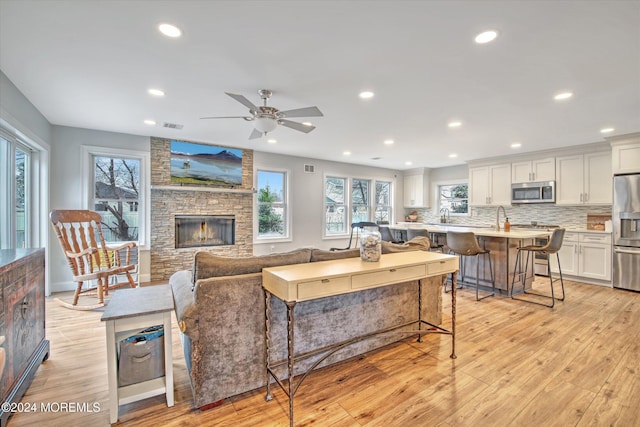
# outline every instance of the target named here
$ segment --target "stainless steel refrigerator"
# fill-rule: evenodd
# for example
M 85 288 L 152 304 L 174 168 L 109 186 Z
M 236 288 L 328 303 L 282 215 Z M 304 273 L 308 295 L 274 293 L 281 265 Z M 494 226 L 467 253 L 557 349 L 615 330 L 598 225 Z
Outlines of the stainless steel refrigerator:
M 640 173 L 631 175 L 620 175 L 614 176 L 614 189 L 612 214 L 613 228 L 613 287 L 640 291 Z

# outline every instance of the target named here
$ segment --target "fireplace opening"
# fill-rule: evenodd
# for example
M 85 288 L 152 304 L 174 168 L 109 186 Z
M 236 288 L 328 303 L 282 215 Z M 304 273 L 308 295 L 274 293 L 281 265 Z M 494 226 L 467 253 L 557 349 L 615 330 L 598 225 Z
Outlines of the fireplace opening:
M 189 216 L 175 216 L 175 248 L 181 248 L 230 245 L 235 245 L 235 217 L 224 215 L 193 215 Z

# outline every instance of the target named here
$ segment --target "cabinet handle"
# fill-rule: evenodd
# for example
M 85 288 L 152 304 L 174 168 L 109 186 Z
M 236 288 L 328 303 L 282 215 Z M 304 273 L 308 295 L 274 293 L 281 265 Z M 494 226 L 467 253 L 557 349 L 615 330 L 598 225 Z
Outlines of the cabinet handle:
M 588 193 L 584 193 L 584 202 L 587 202 L 588 200 Z
M 583 193 L 580 193 L 580 202 L 583 202 Z
M 535 181 L 535 172 L 532 172 L 532 181 Z
M 398 270 L 394 269 L 391 269 L 388 271 L 392 272 L 396 272 Z
M 330 279 L 323 279 L 322 278 L 321 283 L 329 283 L 330 281 Z

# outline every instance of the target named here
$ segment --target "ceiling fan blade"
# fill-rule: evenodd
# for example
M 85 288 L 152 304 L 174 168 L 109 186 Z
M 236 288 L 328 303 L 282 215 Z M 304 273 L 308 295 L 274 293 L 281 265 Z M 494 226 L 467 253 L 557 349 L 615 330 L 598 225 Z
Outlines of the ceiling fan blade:
M 226 94 L 234 99 L 247 107 L 252 113 L 256 111 L 258 111 L 258 107 L 256 106 L 250 101 L 245 97 L 242 95 L 234 94 L 226 92 L 224 93 Z
M 309 107 L 290 110 L 280 111 L 280 114 L 284 117 L 316 117 L 323 116 L 323 113 L 315 106 Z
M 315 129 L 315 126 L 311 126 L 305 125 L 301 123 L 291 121 L 289 120 L 281 119 L 277 122 L 283 126 L 288 127 L 292 129 L 306 133 L 308 133 Z
M 238 118 L 242 118 L 248 121 L 253 120 L 253 117 L 249 116 L 218 116 L 214 117 L 203 117 L 200 119 L 221 119 Z
M 258 131 L 257 129 L 253 129 L 252 133 L 250 134 L 249 139 L 257 139 L 262 137 L 263 136 L 262 132 Z

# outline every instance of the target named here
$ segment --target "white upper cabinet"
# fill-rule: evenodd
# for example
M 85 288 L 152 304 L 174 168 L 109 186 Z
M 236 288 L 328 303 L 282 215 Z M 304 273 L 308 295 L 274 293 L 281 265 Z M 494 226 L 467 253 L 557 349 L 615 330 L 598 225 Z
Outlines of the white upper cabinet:
M 511 205 L 510 195 L 511 187 L 511 163 L 481 167 L 469 168 L 469 204 L 477 206 Z
M 614 140 L 611 141 L 612 151 L 612 173 L 615 174 L 640 173 L 640 133 L 637 136 L 614 141 Z
M 562 205 L 603 204 L 612 204 L 612 186 L 611 153 L 607 151 L 586 154 L 560 157 L 556 157 L 556 204 Z
M 551 181 L 556 179 L 556 163 L 554 157 L 530 161 L 525 161 L 513 163 L 511 165 L 511 179 L 513 183 L 518 183 L 542 181 Z
M 410 208 L 414 207 L 418 208 L 423 207 L 429 207 L 429 174 L 425 172 L 421 174 L 408 175 L 404 176 L 404 207 Z

